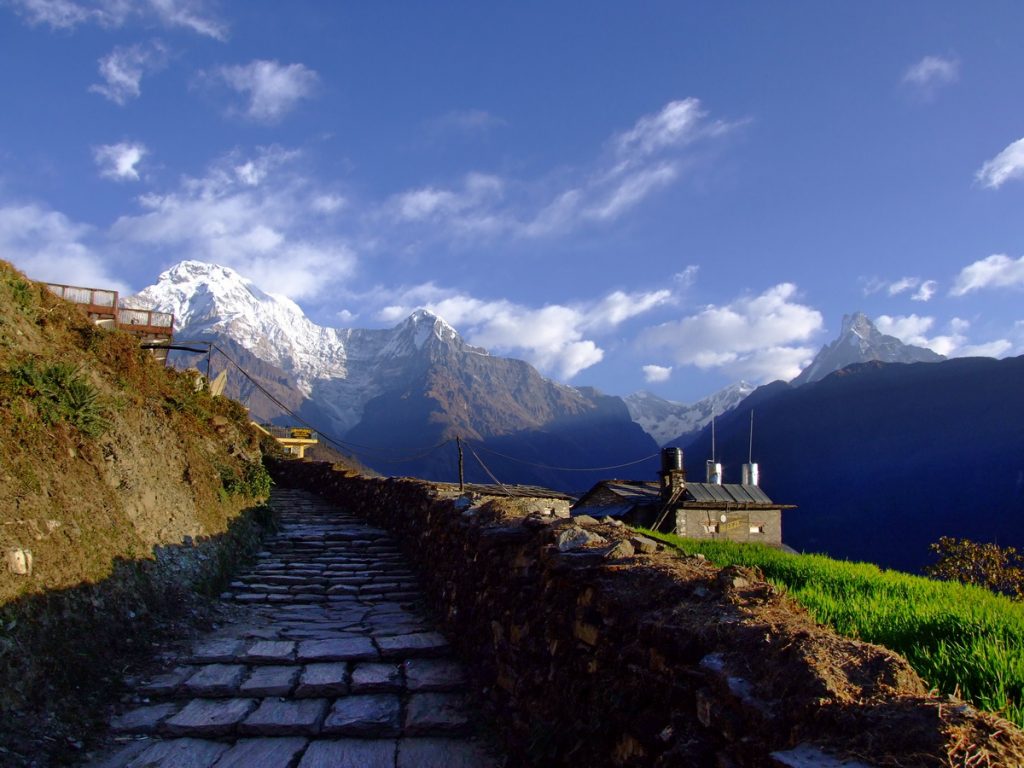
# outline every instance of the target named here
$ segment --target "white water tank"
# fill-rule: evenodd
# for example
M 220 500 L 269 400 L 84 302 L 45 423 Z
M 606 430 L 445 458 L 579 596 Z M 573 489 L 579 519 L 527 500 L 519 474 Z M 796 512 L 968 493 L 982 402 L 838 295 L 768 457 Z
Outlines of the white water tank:
M 742 484 L 757 486 L 759 485 L 759 468 L 757 463 L 744 463 L 742 466 Z
M 706 460 L 706 483 L 713 484 L 722 485 L 722 465 L 712 460 Z

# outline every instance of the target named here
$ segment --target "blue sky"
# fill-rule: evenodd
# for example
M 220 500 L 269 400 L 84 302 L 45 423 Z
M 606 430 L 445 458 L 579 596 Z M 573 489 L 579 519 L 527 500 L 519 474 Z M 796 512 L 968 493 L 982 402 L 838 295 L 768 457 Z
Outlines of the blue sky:
M 946 354 L 1024 354 L 1024 105 L 1018 82 L 1024 63 L 1024 6 L 1014 2 L 963 3 L 503 3 L 210 2 L 195 0 L 0 0 L 0 254 L 37 279 L 139 290 L 178 260 L 194 258 L 232 266 L 266 290 L 291 296 L 321 325 L 373 327 L 389 326 L 420 305 L 440 313 L 471 342 L 529 361 L 553 378 L 622 395 L 644 387 L 671 399 L 690 401 L 734 381 L 789 378 L 838 332 L 843 314 L 863 309 L 887 332 Z

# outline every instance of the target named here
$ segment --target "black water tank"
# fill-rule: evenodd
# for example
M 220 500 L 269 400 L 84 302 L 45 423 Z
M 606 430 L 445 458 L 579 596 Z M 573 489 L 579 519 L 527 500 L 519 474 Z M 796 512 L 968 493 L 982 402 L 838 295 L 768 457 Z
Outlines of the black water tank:
M 683 469 L 683 450 L 677 447 L 668 447 L 661 450 L 661 466 L 662 472 L 668 472 Z

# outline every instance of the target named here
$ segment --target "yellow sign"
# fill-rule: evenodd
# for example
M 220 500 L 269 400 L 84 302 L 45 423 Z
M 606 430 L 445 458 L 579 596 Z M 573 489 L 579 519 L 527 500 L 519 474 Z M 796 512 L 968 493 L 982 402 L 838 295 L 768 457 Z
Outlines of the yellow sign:
M 312 434 L 312 430 L 307 428 L 292 428 L 290 431 L 290 436 L 294 439 L 311 439 Z

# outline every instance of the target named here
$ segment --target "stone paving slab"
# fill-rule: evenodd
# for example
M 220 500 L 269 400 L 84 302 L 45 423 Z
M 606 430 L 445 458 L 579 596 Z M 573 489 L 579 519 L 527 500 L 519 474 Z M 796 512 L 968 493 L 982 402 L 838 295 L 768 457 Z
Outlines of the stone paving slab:
M 401 669 L 397 664 L 390 663 L 357 663 L 353 669 L 351 676 L 351 690 L 353 694 L 376 692 L 399 691 L 403 688 L 403 683 Z
M 401 704 L 398 696 L 387 694 L 375 694 L 344 697 L 337 700 L 323 724 L 323 733 L 375 737 L 397 736 L 400 731 L 400 716 Z
M 316 735 L 327 711 L 329 702 L 324 699 L 309 699 L 287 700 L 269 698 L 262 701 L 258 708 L 241 723 L 238 729 L 240 734 L 262 736 Z
M 163 723 L 163 730 L 171 735 L 185 736 L 212 737 L 231 735 L 238 725 L 257 705 L 254 699 L 228 699 L 224 700 L 202 699 L 195 699 L 190 702 L 177 714 Z
M 377 643 L 384 658 L 406 658 L 420 656 L 439 656 L 448 652 L 449 647 L 444 636 L 436 632 L 424 632 L 420 633 L 379 638 Z
M 294 689 L 302 667 L 294 666 L 258 666 L 253 669 L 248 678 L 239 686 L 239 694 L 245 696 L 261 697 L 268 696 L 286 696 Z
M 360 660 L 374 660 L 379 658 L 380 654 L 370 639 L 365 637 L 350 637 L 350 638 L 302 641 L 298 644 L 297 659 L 303 662 L 314 662 Z
M 393 740 L 377 740 L 344 739 L 340 740 L 321 740 L 310 745 L 297 768 L 394 768 L 396 758 L 397 742 Z
M 147 734 L 154 733 L 162 722 L 179 710 L 180 705 L 173 702 L 165 703 L 140 707 L 112 718 L 110 726 L 113 733 L 124 733 Z
M 309 664 L 303 668 L 302 675 L 295 693 L 295 697 L 317 697 L 326 696 L 331 697 L 344 695 L 349 692 L 349 682 L 348 665 L 343 662 Z
M 192 661 L 199 663 L 209 663 L 234 660 L 244 648 L 242 641 L 229 639 L 214 639 L 206 642 L 196 647 L 192 655 Z
M 400 740 L 398 748 L 397 768 L 497 768 L 498 764 L 480 745 L 472 741 L 435 738 L 412 738 Z
M 406 687 L 411 691 L 445 691 L 454 690 L 464 687 L 466 683 L 465 673 L 462 665 L 449 659 L 440 659 L 419 658 L 406 660 L 403 665 Z
M 462 734 L 467 731 L 470 723 L 464 695 L 456 693 L 418 693 L 410 696 L 406 705 L 404 732 L 410 735 Z
M 184 688 L 188 693 L 196 696 L 225 697 L 234 695 L 237 691 L 246 674 L 246 666 L 239 664 L 210 664 L 200 667 L 184 684 Z
M 228 745 L 212 741 L 188 738 L 148 743 L 143 742 L 141 748 L 139 743 L 130 745 L 121 751 L 109 762 L 104 764 L 104 768 L 211 768 L 228 749 Z
M 280 663 L 292 660 L 294 656 L 296 643 L 292 641 L 272 640 L 263 640 L 253 643 L 247 650 L 242 658 L 248 663 Z
M 307 748 L 308 740 L 300 737 L 266 738 L 241 739 L 217 761 L 216 768 L 289 768 L 294 765 L 295 760 Z

